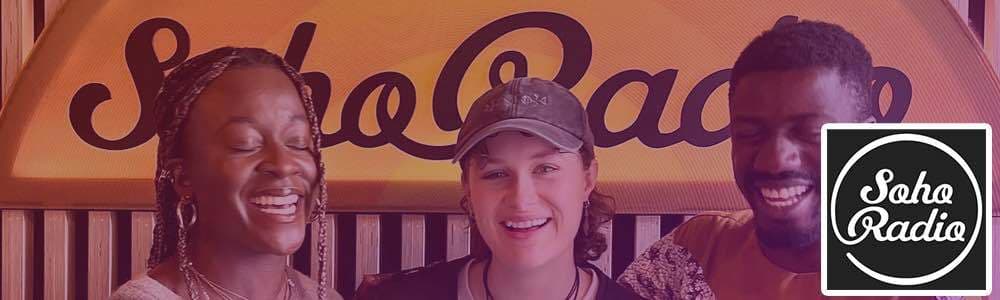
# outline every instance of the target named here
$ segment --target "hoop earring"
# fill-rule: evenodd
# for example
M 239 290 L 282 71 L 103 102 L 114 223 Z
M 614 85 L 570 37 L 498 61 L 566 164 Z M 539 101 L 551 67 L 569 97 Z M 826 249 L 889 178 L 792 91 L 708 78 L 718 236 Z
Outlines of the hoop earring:
M 185 195 L 177 205 L 176 210 L 176 215 L 178 219 L 178 226 L 182 229 L 187 229 L 195 224 L 197 220 L 197 206 L 192 199 L 192 195 Z M 189 221 L 185 221 L 183 211 L 185 206 L 190 206 L 192 212 L 192 216 Z
M 168 182 L 169 183 L 173 183 L 173 177 L 171 176 L 169 171 L 165 169 L 163 169 L 158 177 L 158 181 Z
M 197 206 L 192 199 L 192 195 L 185 195 L 177 204 L 176 213 L 178 220 L 178 235 L 176 252 L 179 262 L 179 270 L 183 277 L 191 299 L 208 299 L 207 293 L 195 278 L 193 267 L 193 263 L 188 255 L 188 230 L 197 222 Z M 192 216 L 190 221 L 185 221 L 183 214 L 183 207 L 190 205 L 192 212 Z

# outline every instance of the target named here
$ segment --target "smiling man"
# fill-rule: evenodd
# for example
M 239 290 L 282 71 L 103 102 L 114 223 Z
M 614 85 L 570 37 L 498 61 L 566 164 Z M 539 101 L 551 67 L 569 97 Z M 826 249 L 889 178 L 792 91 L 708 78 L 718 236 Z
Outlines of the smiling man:
M 733 171 L 736 183 L 751 209 L 732 212 L 708 212 L 695 216 L 641 255 L 619 278 L 619 283 L 650 299 L 683 298 L 684 292 L 674 290 L 689 274 L 703 275 L 678 268 L 686 260 L 695 260 L 716 296 L 721 299 L 812 299 L 822 297 L 820 287 L 820 131 L 824 123 L 874 122 L 877 109 L 869 95 L 873 67 L 871 57 L 862 42 L 838 25 L 809 21 L 779 25 L 754 39 L 741 53 L 732 70 L 730 96 Z

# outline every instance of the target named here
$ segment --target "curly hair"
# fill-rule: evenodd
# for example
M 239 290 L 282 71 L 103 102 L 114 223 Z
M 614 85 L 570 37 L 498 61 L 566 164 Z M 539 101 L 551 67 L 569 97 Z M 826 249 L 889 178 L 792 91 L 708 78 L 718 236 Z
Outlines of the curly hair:
M 732 69 L 729 91 L 729 96 L 731 100 L 740 80 L 749 74 L 756 72 L 793 70 L 817 67 L 829 68 L 838 72 L 841 78 L 851 89 L 856 96 L 858 113 L 874 115 L 876 107 L 870 95 L 869 88 L 872 81 L 873 65 L 871 56 L 863 43 L 852 34 L 839 25 L 816 21 L 803 20 L 799 22 L 779 25 L 754 38 L 746 48 L 741 52 Z
M 154 238 L 146 268 L 151 269 L 168 258 L 177 254 L 177 249 L 179 221 L 174 213 L 177 207 L 179 196 L 172 186 L 173 177 L 172 170 L 168 170 L 167 161 L 182 157 L 183 130 L 195 102 L 206 87 L 226 70 L 243 67 L 260 66 L 272 67 L 284 73 L 298 90 L 310 127 L 313 146 L 311 151 L 318 173 L 312 194 L 316 201 L 305 207 L 311 221 L 319 223 L 319 238 L 318 247 L 320 263 L 320 282 L 325 282 L 327 277 L 326 262 L 326 218 L 321 217 L 326 212 L 327 194 L 324 177 L 325 171 L 320 152 L 320 132 L 318 118 L 308 88 L 300 74 L 280 57 L 266 50 L 257 48 L 245 48 L 221 47 L 196 56 L 189 59 L 171 71 L 155 99 L 154 110 L 159 141 L 157 152 L 156 176 L 154 180 L 156 196 L 156 204 Z M 320 283 L 318 292 L 321 298 L 325 298 L 326 286 Z
M 596 188 L 588 194 L 589 206 L 584 208 L 580 226 L 574 238 L 573 246 L 574 260 L 577 265 L 581 265 L 599 258 L 608 248 L 607 238 L 601 230 L 606 223 L 610 222 L 615 213 L 613 208 L 614 198 L 598 192 Z M 470 201 L 466 195 L 460 201 L 460 206 L 469 218 L 471 233 L 470 249 L 473 256 L 481 259 L 490 257 L 492 253 L 479 233 L 471 212 Z M 468 154 L 485 154 L 487 150 L 484 143 L 480 143 L 469 150 L 465 156 L 460 159 L 461 177 L 464 183 L 467 179 L 467 169 L 469 165 L 469 158 L 473 156 Z M 583 146 L 579 152 L 585 169 L 589 168 L 596 158 L 592 146 Z

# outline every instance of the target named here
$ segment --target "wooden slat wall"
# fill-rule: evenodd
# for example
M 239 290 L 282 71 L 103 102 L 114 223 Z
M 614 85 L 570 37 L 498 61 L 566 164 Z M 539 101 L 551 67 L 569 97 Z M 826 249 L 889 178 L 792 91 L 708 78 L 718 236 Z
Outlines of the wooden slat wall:
M 986 0 L 985 7 L 984 38 L 985 50 L 992 61 L 995 69 L 1000 75 L 1000 0 Z
M 661 238 L 660 229 L 660 216 L 652 216 L 636 216 L 635 243 L 635 257 L 637 257 L 643 253 L 651 245 Z
M 32 212 L 24 210 L 3 210 L 2 215 L 3 230 L 2 235 L 2 271 L 3 275 L 2 290 L 2 299 L 8 300 L 36 299 L 42 296 L 34 290 L 34 273 L 38 271 L 32 264 L 36 255 L 41 254 L 34 247 L 35 224 L 36 215 Z
M 0 38 L 2 45 L 2 64 L 0 64 L 0 71 L 2 79 L 0 83 L 0 112 L 2 112 L 7 100 L 7 95 L 20 67 L 28 55 L 34 44 L 35 36 L 40 34 L 45 25 L 54 19 L 65 0 L 46 0 L 42 1 L 30 0 L 5 0 L 0 2 Z M 36 26 L 35 22 L 41 22 L 42 27 Z M 44 7 L 34 7 L 39 3 Z M 44 15 L 36 15 L 36 11 L 41 13 Z
M 963 20 L 969 20 L 969 6 L 970 8 L 969 1 L 971 0 L 949 0 L 952 5 L 956 10 Z
M 153 229 L 155 222 L 153 212 L 138 211 L 131 214 L 131 262 L 130 273 L 133 277 L 146 272 L 147 268 L 146 264 L 149 256 L 149 251 L 153 242 Z
M 409 269 L 425 265 L 425 236 L 426 232 L 425 217 L 422 215 L 407 214 L 402 216 L 402 229 L 401 269 Z
M 30 10 L 25 14 L 26 4 L 30 4 L 32 0 L 12 0 L 10 1 L 0 1 L 0 31 L 0 37 L 2 45 L 2 89 L 3 99 L 0 105 L 6 104 L 6 96 L 22 61 L 22 52 L 23 46 L 22 38 L 33 35 L 32 27 L 24 27 L 22 23 L 22 19 L 31 17 Z
M 356 221 L 356 227 L 357 233 L 356 238 L 355 283 L 355 289 L 362 281 L 362 276 L 366 274 L 375 274 L 379 273 L 379 260 L 380 224 L 378 215 L 358 215 Z
M 74 290 L 76 281 L 75 275 L 78 264 L 75 260 L 75 253 L 85 249 L 75 249 L 75 240 L 77 236 L 78 224 L 75 224 L 73 216 L 74 212 L 63 210 L 53 210 L 43 212 L 44 242 L 44 294 L 44 299 L 74 299 L 80 292 Z
M 66 0 L 44 0 L 44 24 L 49 24 L 55 17 L 59 11 L 65 1 Z
M 983 1 L 983 26 L 982 30 L 984 50 L 990 60 L 995 71 L 1000 75 L 1000 0 L 949 0 L 964 20 L 970 20 L 970 13 L 979 13 L 970 11 L 970 1 Z
M 468 218 L 466 215 L 448 215 L 447 249 L 446 255 L 447 260 L 451 260 L 463 257 L 470 253 L 470 236 Z
M 93 211 L 88 213 L 88 277 L 88 299 L 107 299 L 117 286 L 118 279 L 117 275 L 118 253 L 115 245 L 118 237 L 115 227 L 116 215 L 111 211 Z
M 105 299 L 122 280 L 117 279 L 118 249 L 114 246 L 120 234 L 115 226 L 116 213 L 107 211 L 78 212 L 55 210 L 39 213 L 22 210 L 5 210 L 2 214 L 3 249 L 3 299 L 74 299 L 86 292 L 88 299 Z M 346 215 L 354 219 L 356 237 L 350 242 L 356 252 L 350 262 L 356 267 L 349 273 L 339 274 L 334 267 L 335 248 L 332 237 L 336 236 L 336 215 L 331 214 L 327 216 L 329 242 L 328 253 L 329 287 L 338 275 L 354 277 L 355 285 L 349 290 L 338 290 L 343 294 L 349 294 L 361 281 L 362 275 L 386 272 L 381 265 L 382 236 L 388 231 L 397 230 L 410 233 L 402 234 L 399 252 L 388 252 L 401 258 L 401 267 L 405 269 L 425 265 L 421 262 L 428 247 L 443 247 L 449 260 L 467 255 L 469 250 L 469 229 L 466 215 L 447 215 L 447 226 L 438 230 L 447 231 L 443 244 L 431 245 L 426 243 L 427 217 L 416 214 L 401 215 L 403 221 L 395 223 L 397 228 L 385 228 L 382 219 L 392 214 L 370 214 Z M 690 216 L 668 215 L 621 215 L 606 226 L 610 247 L 594 264 L 613 277 L 617 276 L 613 270 L 620 270 L 680 223 Z M 134 276 L 145 271 L 145 257 L 151 243 L 152 212 L 131 212 L 131 246 L 129 250 L 133 258 L 131 269 Z M 311 276 L 318 279 L 318 253 L 314 251 L 318 242 L 318 228 L 313 228 L 309 248 Z M 44 282 L 39 285 L 36 281 L 36 253 L 44 253 Z M 76 249 L 74 245 L 81 246 L 73 239 L 86 232 L 88 249 Z M 36 250 L 36 230 L 43 230 L 45 250 Z M 1000 252 L 994 250 L 993 271 L 1000 270 Z M 624 243 L 627 254 L 612 254 L 615 250 L 612 245 Z M 75 261 L 73 254 L 82 250 L 88 253 L 86 261 Z M 632 230 L 619 230 L 619 236 L 610 235 L 615 231 L 614 226 L 634 226 Z M 85 268 L 87 278 L 74 277 L 76 268 Z M 75 282 L 87 279 L 86 291 L 80 291 Z M 1000 218 L 994 218 L 994 232 L 1000 232 Z M 993 239 L 994 249 L 1000 249 L 1000 239 Z M 80 214 L 84 221 L 75 221 L 74 214 Z M 616 259 L 612 267 L 612 257 L 624 257 Z M 1000 281 L 1000 277 L 994 277 L 994 283 Z M 965 297 L 977 300 L 986 298 Z

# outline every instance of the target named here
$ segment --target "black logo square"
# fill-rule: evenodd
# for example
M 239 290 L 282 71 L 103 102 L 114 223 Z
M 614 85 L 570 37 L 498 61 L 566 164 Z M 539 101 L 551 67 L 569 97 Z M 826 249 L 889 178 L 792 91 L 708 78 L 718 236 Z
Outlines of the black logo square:
M 988 124 L 829 124 L 822 127 L 822 250 L 821 285 L 824 296 L 983 296 L 990 294 L 991 286 L 992 200 L 991 130 Z

